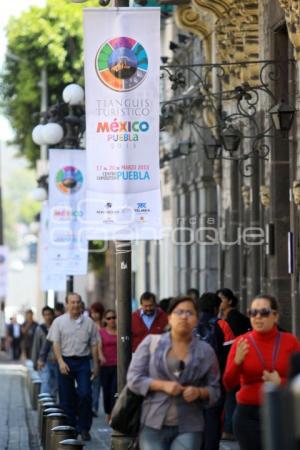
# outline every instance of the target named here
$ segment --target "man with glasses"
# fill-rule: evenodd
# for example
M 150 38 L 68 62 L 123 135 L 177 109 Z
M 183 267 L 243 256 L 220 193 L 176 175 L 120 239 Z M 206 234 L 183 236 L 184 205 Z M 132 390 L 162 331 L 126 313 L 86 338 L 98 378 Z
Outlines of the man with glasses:
M 91 380 L 98 375 L 98 347 L 99 337 L 97 328 L 93 320 L 87 317 L 82 314 L 82 300 L 80 295 L 76 293 L 69 293 L 66 298 L 66 313 L 56 319 L 53 323 L 49 331 L 47 339 L 53 343 L 53 348 L 59 367 L 59 376 L 58 380 L 60 405 L 68 416 L 70 425 L 76 428 L 77 432 L 83 440 L 91 440 L 89 432 L 92 422 L 92 411 Z M 93 359 L 93 374 L 91 373 L 90 364 L 90 358 L 91 354 Z

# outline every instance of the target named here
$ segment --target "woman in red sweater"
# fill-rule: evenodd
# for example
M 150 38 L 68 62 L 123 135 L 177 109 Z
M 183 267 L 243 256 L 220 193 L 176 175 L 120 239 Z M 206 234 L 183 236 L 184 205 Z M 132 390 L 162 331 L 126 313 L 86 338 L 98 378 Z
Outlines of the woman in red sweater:
M 285 383 L 288 372 L 289 359 L 292 353 L 300 350 L 300 343 L 295 336 L 289 333 L 279 331 L 277 326 L 278 318 L 278 305 L 275 299 L 268 295 L 262 295 L 253 299 L 249 313 L 250 320 L 253 330 L 237 338 L 232 346 L 228 358 L 223 380 L 226 389 L 230 390 L 240 385 L 237 395 L 237 401 L 238 405 L 234 414 L 233 421 L 234 433 L 240 445 L 241 450 L 262 450 L 261 436 L 260 413 L 259 408 L 262 402 L 262 390 L 264 382 L 269 382 L 279 385 Z

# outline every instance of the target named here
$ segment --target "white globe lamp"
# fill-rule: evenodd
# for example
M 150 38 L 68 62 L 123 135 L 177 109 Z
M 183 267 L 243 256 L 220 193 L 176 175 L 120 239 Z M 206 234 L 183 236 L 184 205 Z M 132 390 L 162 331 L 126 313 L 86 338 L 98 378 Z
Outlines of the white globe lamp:
M 35 126 L 32 131 L 32 139 L 34 143 L 40 146 L 46 144 L 43 134 L 43 132 L 45 125 L 40 124 L 36 126 Z
M 48 145 L 54 145 L 59 143 L 62 139 L 64 135 L 64 131 L 62 127 L 62 126 L 57 123 L 49 123 L 44 126 L 44 127 L 42 131 L 42 135 L 44 139 Z
M 63 99 L 65 102 L 72 106 L 81 104 L 83 102 L 84 98 L 84 91 L 82 87 L 77 84 L 73 83 L 66 86 L 62 93 Z
M 48 197 L 46 189 L 42 187 L 36 187 L 32 192 L 32 197 L 35 201 L 42 202 L 46 201 Z

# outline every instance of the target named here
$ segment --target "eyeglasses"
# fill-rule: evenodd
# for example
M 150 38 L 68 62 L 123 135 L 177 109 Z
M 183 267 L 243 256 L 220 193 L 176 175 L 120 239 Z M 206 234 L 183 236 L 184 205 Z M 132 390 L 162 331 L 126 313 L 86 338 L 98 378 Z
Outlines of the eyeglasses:
M 249 309 L 248 312 L 249 317 L 252 318 L 256 317 L 258 315 L 263 318 L 265 318 L 269 317 L 272 313 L 276 312 L 275 310 L 268 308 L 264 308 L 260 309 Z
M 188 310 L 176 309 L 178 310 L 174 310 L 173 313 L 179 317 L 184 316 L 188 318 L 193 317 L 191 316 L 195 316 L 195 313 L 192 311 Z
M 110 317 L 106 317 L 105 320 L 115 320 L 116 318 L 116 316 L 108 316 Z

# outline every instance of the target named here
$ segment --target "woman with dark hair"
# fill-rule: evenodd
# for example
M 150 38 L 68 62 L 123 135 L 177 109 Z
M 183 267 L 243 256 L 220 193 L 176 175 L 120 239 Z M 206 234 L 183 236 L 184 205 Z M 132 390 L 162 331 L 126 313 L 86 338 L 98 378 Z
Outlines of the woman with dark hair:
M 107 416 L 107 420 L 109 423 L 111 412 L 115 402 L 115 397 L 117 390 L 117 331 L 116 312 L 112 309 L 106 310 L 104 315 L 105 327 L 100 329 L 100 359 L 101 363 L 100 374 L 100 378 L 103 395 L 104 410 Z
M 231 290 L 227 288 L 222 289 L 218 289 L 216 293 L 221 300 L 220 309 L 221 318 L 225 320 L 229 325 L 235 336 L 236 337 L 240 335 L 245 333 L 251 329 L 250 319 L 244 315 L 237 309 L 238 303 L 238 299 Z
M 225 387 L 230 390 L 240 385 L 237 395 L 237 406 L 233 419 L 233 429 L 241 450 L 262 450 L 261 438 L 260 407 L 262 401 L 263 384 L 267 382 L 279 385 L 286 383 L 290 356 L 295 352 L 300 350 L 300 343 L 296 337 L 289 333 L 279 331 L 277 325 L 279 316 L 278 311 L 278 305 L 274 297 L 267 295 L 260 295 L 252 300 L 249 315 L 253 330 L 237 338 L 230 351 L 223 379 Z
M 98 371 L 97 377 L 92 380 L 92 411 L 94 417 L 98 417 L 99 399 L 101 386 L 100 377 L 100 371 Z M 89 314 L 92 319 L 96 324 L 98 328 L 99 333 L 102 326 L 102 321 L 104 312 L 104 308 L 102 304 L 98 301 L 90 306 L 89 310 Z M 99 365 L 101 362 L 99 357 L 99 359 Z
M 204 428 L 203 409 L 216 403 L 220 394 L 218 363 L 214 352 L 210 345 L 200 340 L 194 332 L 198 319 L 197 303 L 191 298 L 185 296 L 172 299 L 168 312 L 168 320 L 171 330 L 159 336 L 149 335 L 141 342 L 133 356 L 127 376 L 128 387 L 134 392 L 145 397 L 142 408 L 139 442 L 140 450 L 181 450 L 185 448 L 191 450 L 198 450 L 201 446 Z

